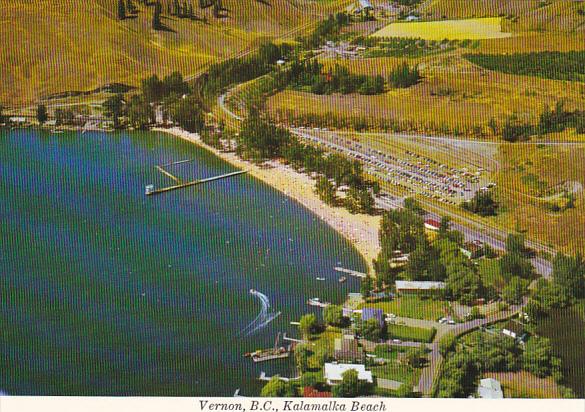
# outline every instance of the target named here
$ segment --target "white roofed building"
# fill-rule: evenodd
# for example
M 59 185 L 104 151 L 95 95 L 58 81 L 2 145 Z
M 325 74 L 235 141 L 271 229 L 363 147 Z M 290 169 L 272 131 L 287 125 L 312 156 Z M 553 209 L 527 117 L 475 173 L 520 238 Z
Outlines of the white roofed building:
M 333 385 L 337 384 L 341 382 L 343 378 L 343 373 L 351 369 L 355 370 L 358 374 L 358 379 L 369 383 L 373 383 L 373 379 L 371 371 L 367 371 L 364 365 L 358 364 L 343 364 L 325 363 L 324 368 L 324 377 L 328 384 Z
M 478 387 L 478 394 L 480 398 L 487 399 L 500 399 L 504 398 L 503 393 L 500 382 L 495 379 L 491 378 L 484 378 L 486 379 L 481 379 L 480 384 Z
M 416 293 L 429 291 L 440 290 L 445 288 L 445 283 L 438 281 L 396 281 L 395 285 L 397 293 Z

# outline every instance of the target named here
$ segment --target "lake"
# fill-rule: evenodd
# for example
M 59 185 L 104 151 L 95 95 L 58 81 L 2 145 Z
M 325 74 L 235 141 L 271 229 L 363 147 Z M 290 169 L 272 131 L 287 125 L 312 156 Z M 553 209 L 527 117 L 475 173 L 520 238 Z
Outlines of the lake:
M 195 160 L 167 169 L 185 180 L 213 176 L 237 170 L 231 165 L 198 147 L 163 133 L 139 132 L 111 134 L 18 130 L 0 132 L 0 371 L 0 391 L 16 395 L 38 395 L 231 396 L 238 387 L 243 395 L 257 394 L 261 386 L 256 379 L 262 371 L 290 376 L 296 375 L 291 359 L 255 364 L 242 353 L 273 346 L 278 331 L 299 337 L 298 330 L 289 323 L 314 310 L 305 304 L 313 296 L 341 304 L 349 292 L 359 290 L 356 278 L 341 284 L 333 267 L 338 265 L 365 272 L 366 264 L 351 244 L 304 207 L 247 174 L 150 197 L 143 195 L 147 184 L 163 187 L 174 183 L 153 166 L 185 159 Z M 250 288 L 264 295 L 251 295 Z

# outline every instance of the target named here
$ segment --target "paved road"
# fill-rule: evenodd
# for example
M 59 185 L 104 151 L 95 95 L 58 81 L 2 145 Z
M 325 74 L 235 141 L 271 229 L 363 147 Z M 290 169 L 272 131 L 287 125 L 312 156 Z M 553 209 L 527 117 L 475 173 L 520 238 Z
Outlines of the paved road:
M 440 338 L 436 337 L 434 343 L 428 346 L 430 350 L 429 357 L 429 361 L 426 367 L 422 371 L 417 390 L 424 396 L 428 397 L 432 396 L 433 385 L 438 378 L 443 359 L 439 351 L 439 343 Z M 508 310 L 482 319 L 478 319 L 456 325 L 452 325 L 450 332 L 457 336 L 461 335 L 483 326 L 503 320 L 508 319 L 516 315 L 524 305 L 516 305 L 510 307 Z

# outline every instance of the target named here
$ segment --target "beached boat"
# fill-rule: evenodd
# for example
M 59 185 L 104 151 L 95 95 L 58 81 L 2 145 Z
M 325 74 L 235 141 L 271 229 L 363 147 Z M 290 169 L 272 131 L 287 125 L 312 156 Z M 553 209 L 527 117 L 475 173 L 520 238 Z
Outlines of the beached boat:
M 307 301 L 307 303 L 308 305 L 313 306 L 324 308 L 330 305 L 331 304 L 327 302 L 323 302 L 318 298 L 312 298 Z

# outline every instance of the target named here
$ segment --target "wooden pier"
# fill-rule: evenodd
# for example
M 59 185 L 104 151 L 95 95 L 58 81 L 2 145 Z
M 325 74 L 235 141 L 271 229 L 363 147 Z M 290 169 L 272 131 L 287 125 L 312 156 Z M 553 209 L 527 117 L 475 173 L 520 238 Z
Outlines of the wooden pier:
M 242 174 L 247 173 L 247 170 L 242 170 L 234 172 L 212 177 L 188 182 L 181 183 L 180 179 L 176 177 L 160 167 L 161 166 L 156 166 L 157 169 L 167 176 L 172 179 L 179 184 L 159 189 L 146 190 L 146 195 L 148 196 L 155 195 L 188 187 L 196 185 L 210 182 L 231 177 Z
M 334 267 L 334 270 L 340 272 L 348 274 L 348 275 L 360 278 L 366 278 L 368 275 L 365 273 L 360 272 L 348 269 L 341 267 Z

